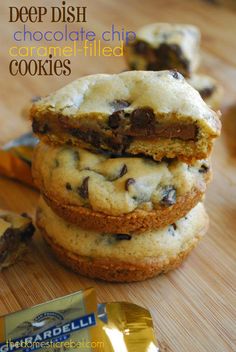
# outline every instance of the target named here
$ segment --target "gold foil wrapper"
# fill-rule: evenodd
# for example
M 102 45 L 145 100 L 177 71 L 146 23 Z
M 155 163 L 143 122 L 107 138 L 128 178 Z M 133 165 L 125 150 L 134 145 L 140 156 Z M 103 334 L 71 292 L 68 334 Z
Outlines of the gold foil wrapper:
M 18 180 L 31 186 L 35 187 L 33 183 L 31 171 L 31 164 L 34 148 L 38 141 L 33 135 L 32 133 L 27 133 L 16 139 L 9 142 L 0 149 L 0 174 L 4 176 Z
M 17 351 L 21 351 L 30 352 L 35 350 L 49 352 L 54 351 L 68 351 L 73 352 L 77 351 L 128 352 L 158 352 L 159 348 L 155 338 L 151 315 L 146 309 L 131 303 L 123 302 L 116 302 L 101 304 L 97 305 L 96 294 L 94 288 L 89 289 L 75 293 L 41 304 L 37 306 L 1 317 L 0 318 L 0 352 Z

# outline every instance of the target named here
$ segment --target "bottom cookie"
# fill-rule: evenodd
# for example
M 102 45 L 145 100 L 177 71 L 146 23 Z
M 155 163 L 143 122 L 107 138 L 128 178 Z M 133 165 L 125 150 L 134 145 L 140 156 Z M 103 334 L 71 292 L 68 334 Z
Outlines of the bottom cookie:
M 198 241 L 206 232 L 208 225 L 208 217 L 203 205 L 200 203 L 183 218 L 171 225 L 157 231 L 146 232 L 140 235 L 114 234 L 107 234 L 83 230 L 73 225 L 66 222 L 60 218 L 41 199 L 37 213 L 37 225 L 41 230 L 43 236 L 48 243 L 60 262 L 82 275 L 92 278 L 96 278 L 108 281 L 125 282 L 140 281 L 150 278 L 178 267 L 196 245 Z

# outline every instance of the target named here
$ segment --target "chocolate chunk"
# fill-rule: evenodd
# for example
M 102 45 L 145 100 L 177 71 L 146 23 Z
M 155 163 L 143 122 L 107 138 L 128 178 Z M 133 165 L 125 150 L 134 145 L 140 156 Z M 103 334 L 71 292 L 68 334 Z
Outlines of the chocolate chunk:
M 131 240 L 132 236 L 128 234 L 115 234 L 114 237 L 117 238 L 115 239 L 119 241 L 124 240 Z
M 117 129 L 120 125 L 122 118 L 124 118 L 124 110 L 118 110 L 120 111 L 116 111 L 109 116 L 108 119 L 108 123 L 109 127 L 113 129 Z
M 153 126 L 155 122 L 155 115 L 152 109 L 148 107 L 144 107 L 142 108 L 138 108 L 133 111 L 130 117 L 131 124 L 133 129 L 148 129 L 153 128 Z
M 87 199 L 88 199 L 89 192 L 88 191 L 88 186 L 89 176 L 87 177 L 83 180 L 82 185 L 77 188 L 77 191 L 82 198 Z
M 124 176 L 127 172 L 128 171 L 127 166 L 128 165 L 124 164 L 120 171 L 120 173 L 119 177 L 120 177 Z
M 199 173 L 207 173 L 209 170 L 209 166 L 208 166 L 204 164 L 202 164 L 199 170 Z
M 176 71 L 178 70 L 171 70 L 169 71 L 172 76 L 176 79 L 180 79 L 180 74 Z
M 136 181 L 132 178 L 128 178 L 125 183 L 125 190 L 128 191 L 130 185 L 134 184 L 135 182 Z
M 67 190 L 71 191 L 72 189 L 72 188 L 71 184 L 67 182 L 65 186 Z
M 33 132 L 36 133 L 45 134 L 49 132 L 49 128 L 48 124 L 41 125 L 41 123 L 35 119 L 33 119 L 32 126 Z
M 160 203 L 165 206 L 170 206 L 176 203 L 176 189 L 172 186 L 166 186 L 163 190 L 163 198 L 162 198 Z
M 148 52 L 149 48 L 149 46 L 146 42 L 142 41 L 137 41 L 134 45 L 134 49 L 135 53 L 139 54 L 144 55 Z
M 213 93 L 215 89 L 215 87 L 211 86 L 213 87 L 207 87 L 201 90 L 199 90 L 199 93 L 203 99 L 205 99 L 211 96 Z
M 117 99 L 110 103 L 110 104 L 113 108 L 115 112 L 116 111 L 122 110 L 128 107 L 130 104 L 129 102 L 125 100 Z

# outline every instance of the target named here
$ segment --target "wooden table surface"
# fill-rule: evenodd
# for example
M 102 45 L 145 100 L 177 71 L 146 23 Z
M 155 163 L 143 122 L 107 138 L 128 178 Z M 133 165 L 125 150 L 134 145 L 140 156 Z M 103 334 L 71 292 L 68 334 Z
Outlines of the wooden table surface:
M 29 254 L 24 261 L 0 273 L 0 315 L 15 311 L 93 285 L 97 291 L 99 301 L 125 300 L 148 307 L 153 315 L 156 333 L 163 351 L 174 352 L 236 352 L 236 297 L 235 293 L 236 275 L 235 259 L 236 255 L 235 237 L 236 217 L 236 72 L 236 8 L 235 1 L 165 0 L 148 0 L 144 1 L 132 0 L 81 0 L 80 5 L 88 6 L 88 22 L 83 26 L 99 32 L 108 28 L 114 23 L 118 28 L 123 26 L 128 30 L 135 30 L 140 26 L 150 22 L 161 21 L 191 23 L 200 27 L 202 34 L 202 60 L 201 71 L 206 72 L 218 79 L 225 88 L 225 96 L 222 108 L 223 133 L 216 144 L 213 157 L 214 179 L 207 192 L 206 204 L 211 220 L 210 230 L 205 238 L 180 269 L 145 282 L 130 284 L 113 284 L 90 280 L 79 276 L 65 269 L 55 261 L 47 247 L 38 234 L 34 240 Z M 1 98 L 0 117 L 1 126 L 0 135 L 0 144 L 30 129 L 29 122 L 21 116 L 22 109 L 34 95 L 45 95 L 81 75 L 102 72 L 112 73 L 121 71 L 126 67 L 122 57 L 114 58 L 73 58 L 71 76 L 63 78 L 51 77 L 10 76 L 8 69 L 9 60 L 8 49 L 13 43 L 12 33 L 21 26 L 16 23 L 8 23 L 8 6 L 20 5 L 17 0 L 1 1 L 0 10 L 1 60 L 0 91 Z M 25 211 L 33 215 L 38 197 L 37 192 L 21 184 L 4 178 L 0 178 L 0 207 L 18 212 Z M 42 5 L 55 5 L 56 1 L 41 0 Z M 56 27 L 48 24 L 44 24 L 44 29 Z M 76 0 L 66 1 L 75 5 Z M 37 5 L 37 1 L 33 0 L 29 3 Z M 31 24 L 32 29 L 36 30 L 37 26 Z M 76 24 L 71 27 L 76 28 Z

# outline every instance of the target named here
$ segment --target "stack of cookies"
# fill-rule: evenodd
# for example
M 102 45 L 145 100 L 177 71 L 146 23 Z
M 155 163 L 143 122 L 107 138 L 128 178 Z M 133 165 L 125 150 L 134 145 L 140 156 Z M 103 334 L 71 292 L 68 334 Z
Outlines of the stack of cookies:
M 119 74 L 98 74 L 81 78 L 34 104 L 31 110 L 33 130 L 40 140 L 35 152 L 33 164 L 33 177 L 42 194 L 37 213 L 37 224 L 46 240 L 59 260 L 82 275 L 112 281 L 134 281 L 143 280 L 177 267 L 205 233 L 208 226 L 208 217 L 201 201 L 211 176 L 211 171 L 208 159 L 214 140 L 220 133 L 220 117 L 203 101 L 198 92 L 187 83 L 183 76 L 175 71 L 130 71 Z
M 126 46 L 125 55 L 130 70 L 149 70 L 156 71 L 170 69 L 175 69 L 183 75 L 188 81 L 200 94 L 207 104 L 214 109 L 218 109 L 220 105 L 223 93 L 222 87 L 218 84 L 216 80 L 208 75 L 195 73 L 199 67 L 200 59 L 200 32 L 198 28 L 192 25 L 163 23 L 153 23 L 145 26 L 139 29 L 136 34 L 136 40 L 130 43 Z

